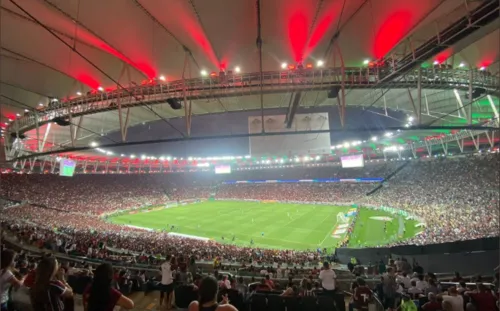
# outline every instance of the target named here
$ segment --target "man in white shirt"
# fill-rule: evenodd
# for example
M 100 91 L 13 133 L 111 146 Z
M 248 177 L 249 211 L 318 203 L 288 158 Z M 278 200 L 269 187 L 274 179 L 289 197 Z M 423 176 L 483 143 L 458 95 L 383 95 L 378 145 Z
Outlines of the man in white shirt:
M 326 293 L 332 293 L 335 289 L 335 282 L 336 276 L 335 272 L 331 269 L 328 262 L 324 262 L 323 264 L 323 268 L 320 273 L 319 276 L 320 281 L 321 279 L 321 284 Z
M 452 307 L 451 311 L 464 311 L 464 303 L 463 298 L 460 294 L 459 296 L 456 287 L 450 287 L 448 291 L 448 295 L 443 295 L 443 301 L 445 301 L 449 302 Z
M 174 287 L 173 280 L 173 273 L 171 264 L 167 255 L 166 260 L 160 267 L 162 277 L 161 282 L 160 303 L 159 301 L 160 308 L 165 297 L 165 304 L 168 310 L 170 308 L 172 301 Z

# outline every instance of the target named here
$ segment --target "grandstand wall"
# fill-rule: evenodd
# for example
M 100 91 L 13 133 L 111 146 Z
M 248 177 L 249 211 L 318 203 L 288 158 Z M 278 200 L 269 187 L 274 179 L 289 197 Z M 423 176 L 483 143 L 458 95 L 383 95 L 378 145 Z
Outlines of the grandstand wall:
M 447 272 L 460 271 L 466 274 L 490 274 L 497 266 L 500 261 L 499 250 L 500 241 L 499 237 L 494 237 L 463 241 L 427 245 L 423 246 L 410 245 L 380 248 L 340 248 L 336 250 L 337 258 L 342 262 L 349 262 L 352 257 L 357 258 L 360 263 L 368 265 L 376 263 L 382 260 L 386 262 L 389 257 L 393 258 L 404 257 L 410 261 L 414 260 L 420 264 L 426 271 L 434 271 Z

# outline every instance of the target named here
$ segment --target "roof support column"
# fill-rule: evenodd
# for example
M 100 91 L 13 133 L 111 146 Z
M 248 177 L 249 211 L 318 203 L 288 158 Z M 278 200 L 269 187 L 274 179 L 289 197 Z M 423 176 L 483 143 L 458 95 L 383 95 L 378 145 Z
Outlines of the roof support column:
M 499 114 L 498 110 L 495 105 L 495 104 L 491 95 L 487 95 L 487 97 L 492 109 L 498 125 L 499 119 Z
M 78 124 L 74 132 L 73 134 L 72 132 L 73 138 L 73 140 L 76 141 L 78 140 L 79 135 L 81 127 L 84 117 L 84 115 L 81 115 L 79 119 Z
M 491 148 L 495 147 L 494 146 L 494 139 L 495 131 L 493 131 L 492 130 L 491 135 L 490 137 L 489 132 L 485 132 L 485 134 L 487 138 Z
M 472 95 L 473 91 L 472 84 L 473 74 L 473 70 L 469 69 L 469 92 L 468 97 L 469 95 L 469 103 L 467 109 L 468 107 L 467 121 L 469 125 L 472 125 L 472 107 L 473 99 Z M 468 67 L 471 68 L 473 67 Z
M 343 57 L 341 49 L 337 41 L 335 41 L 334 46 L 338 53 L 341 64 L 341 91 L 340 98 L 338 95 L 337 98 L 339 106 L 339 112 L 341 124 L 341 127 L 344 128 L 345 114 L 345 66 Z M 334 54 L 334 60 L 335 58 L 335 52 Z
M 125 122 L 123 122 L 122 110 L 121 103 L 121 93 L 119 93 L 117 99 L 117 103 L 119 120 L 122 142 L 126 142 L 127 133 L 128 127 L 129 122 L 130 108 L 127 108 Z
M 462 100 L 459 93 L 458 93 L 457 89 L 454 89 L 453 91 L 457 101 L 457 104 L 459 108 L 463 115 L 464 116 L 460 116 L 460 112 L 459 114 L 459 118 L 460 117 L 466 118 L 469 119 L 469 118 L 466 113 L 465 108 L 464 108 Z
M 37 148 L 37 152 L 40 152 L 41 150 L 40 145 L 41 147 L 40 131 L 39 118 L 38 113 L 35 109 L 34 113 L 35 125 L 36 134 Z
M 420 124 L 419 115 L 418 111 L 412 96 L 411 92 L 409 88 L 407 88 L 408 94 L 410 101 L 410 102 L 412 105 L 414 114 L 418 119 L 419 124 Z
M 476 139 L 473 132 L 470 130 L 468 130 L 470 136 L 472 140 L 477 151 L 479 151 L 479 146 L 480 148 L 479 141 L 479 134 L 477 140 Z
M 47 138 L 51 129 L 52 123 L 48 123 L 46 130 L 44 134 L 43 140 L 41 141 L 41 145 L 39 145 L 39 148 L 38 152 L 43 152 L 45 144 L 47 140 Z
M 192 108 L 192 104 L 191 100 L 187 101 L 187 88 L 185 76 L 186 74 L 186 70 L 187 68 L 189 74 L 189 78 L 191 78 L 191 69 L 189 60 L 190 56 L 189 51 L 185 49 L 185 55 L 183 71 L 182 76 L 183 90 L 184 108 L 185 114 L 186 132 L 188 137 L 190 137 L 191 127 Z
M 417 88 L 418 104 L 418 113 L 416 116 L 418 125 L 421 125 L 422 105 L 422 87 L 421 83 L 422 75 L 422 70 L 420 65 L 418 68 Z

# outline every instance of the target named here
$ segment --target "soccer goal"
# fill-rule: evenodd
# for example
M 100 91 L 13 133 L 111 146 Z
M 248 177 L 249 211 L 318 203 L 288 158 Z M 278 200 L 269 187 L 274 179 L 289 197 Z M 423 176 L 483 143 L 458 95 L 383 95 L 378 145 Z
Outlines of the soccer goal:
M 348 223 L 348 219 L 347 218 L 343 212 L 339 212 L 337 215 L 337 223 L 341 224 Z

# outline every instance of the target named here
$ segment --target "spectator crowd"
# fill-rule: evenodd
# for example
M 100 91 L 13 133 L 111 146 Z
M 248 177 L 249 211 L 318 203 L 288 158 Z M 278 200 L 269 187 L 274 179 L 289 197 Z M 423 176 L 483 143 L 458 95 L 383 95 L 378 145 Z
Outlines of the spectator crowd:
M 0 219 L 23 240 L 36 244 L 40 247 L 97 258 L 111 258 L 128 261 L 146 261 L 167 250 L 172 254 L 180 253 L 202 259 L 212 260 L 218 257 L 233 261 L 280 262 L 289 262 L 303 263 L 317 259 L 317 251 L 272 250 L 242 247 L 170 236 L 164 232 L 151 232 L 135 228 L 110 223 L 98 216 L 104 213 L 147 205 L 159 204 L 174 200 L 201 198 L 271 200 L 332 203 L 353 202 L 363 205 L 387 206 L 405 210 L 424 219 L 426 223 L 425 232 L 405 243 L 421 244 L 439 243 L 480 238 L 498 235 L 499 203 L 499 175 L 498 170 L 499 156 L 489 156 L 413 161 L 385 183 L 383 187 L 371 195 L 365 196 L 375 186 L 362 183 L 310 183 L 218 184 L 206 177 L 189 184 L 186 175 L 77 175 L 72 178 L 63 178 L 55 175 L 5 174 L 1 176 L 0 195 L 6 200 L 14 200 L 22 203 L 13 207 L 4 207 Z M 397 168 L 397 163 L 367 166 L 365 175 L 373 177 L 377 174 L 387 174 Z M 350 177 L 345 169 L 332 168 L 330 172 L 323 172 L 321 177 Z M 244 171 L 242 176 L 251 179 L 249 171 Z M 239 179 L 240 175 L 233 175 L 230 179 Z M 298 175 L 308 171 L 300 168 Z M 287 171 L 289 179 L 292 173 Z M 358 169 L 355 174 L 362 174 Z

